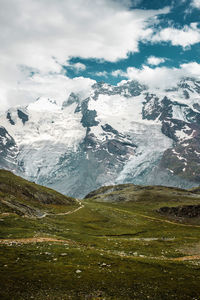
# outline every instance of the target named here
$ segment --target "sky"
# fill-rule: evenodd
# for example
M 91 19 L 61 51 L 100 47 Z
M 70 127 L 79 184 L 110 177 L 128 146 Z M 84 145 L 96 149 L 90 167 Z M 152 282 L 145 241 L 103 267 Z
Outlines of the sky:
M 156 89 L 169 87 L 175 84 L 183 77 L 194 77 L 200 80 L 200 0 L 64 0 L 0 0 L 0 111 L 15 105 L 22 105 L 27 104 L 42 96 L 48 97 L 60 103 L 65 100 L 70 92 L 84 93 L 96 81 L 102 81 L 115 85 L 124 80 L 137 80 Z

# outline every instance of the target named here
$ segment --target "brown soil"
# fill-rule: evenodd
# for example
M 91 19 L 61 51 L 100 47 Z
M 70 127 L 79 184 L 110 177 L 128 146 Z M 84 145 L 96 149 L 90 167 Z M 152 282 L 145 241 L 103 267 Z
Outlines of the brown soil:
M 177 261 L 181 261 L 196 260 L 200 260 L 200 255 L 195 255 L 191 256 L 187 256 L 183 257 L 173 258 L 170 260 Z
M 55 238 L 41 237 L 35 237 L 33 238 L 29 238 L 13 239 L 0 239 L 0 244 L 22 244 L 35 243 L 52 242 L 65 243 L 69 243 L 69 241 L 67 240 L 60 240 Z

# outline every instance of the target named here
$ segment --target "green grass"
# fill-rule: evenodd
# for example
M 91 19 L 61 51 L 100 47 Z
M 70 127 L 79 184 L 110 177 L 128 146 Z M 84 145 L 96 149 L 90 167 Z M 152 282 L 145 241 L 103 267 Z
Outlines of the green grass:
M 8 171 L 4 170 L 0 170 L 0 213 L 10 212 L 14 212 L 21 215 L 30 215 L 35 216 L 37 211 L 53 213 L 57 213 L 69 210 L 74 206 L 79 206 L 76 200 L 70 197 L 65 196 L 51 189 L 36 184 L 28 181 Z
M 60 243 L 51 242 L 45 243 L 15 244 L 0 245 L 0 276 L 1 280 L 0 299 L 102 299 L 111 300 L 148 299 L 159 300 L 178 299 L 183 300 L 200 298 L 200 260 L 176 261 L 171 259 L 191 255 L 200 255 L 200 233 L 199 220 L 167 218 L 158 214 L 156 210 L 163 206 L 172 206 L 188 204 L 199 204 L 200 197 L 187 191 L 157 187 L 138 190 L 132 186 L 126 186 L 126 188 L 120 187 L 120 191 L 105 192 L 104 188 L 92 198 L 83 200 L 84 207 L 76 212 L 68 215 L 51 215 L 41 219 L 34 219 L 26 218 L 15 215 L 0 215 L 0 232 L 1 238 L 15 239 L 41 236 L 58 238 L 67 241 Z M 124 201 L 113 203 L 102 202 L 110 194 L 122 197 Z M 64 211 L 64 206 L 56 207 L 57 212 Z
M 4 246 L 0 248 L 1 260 L 1 282 L 2 286 L 1 295 L 1 299 L 35 299 L 70 299 L 69 296 L 73 299 L 102 299 L 96 297 L 99 291 L 106 299 L 189 299 L 197 298 L 199 294 L 199 267 L 190 263 L 173 263 L 164 261 L 150 260 L 146 258 L 125 258 L 110 254 L 105 254 L 94 250 L 71 246 L 38 244 L 34 245 L 29 245 L 6 247 Z M 82 271 L 77 274 L 77 270 Z

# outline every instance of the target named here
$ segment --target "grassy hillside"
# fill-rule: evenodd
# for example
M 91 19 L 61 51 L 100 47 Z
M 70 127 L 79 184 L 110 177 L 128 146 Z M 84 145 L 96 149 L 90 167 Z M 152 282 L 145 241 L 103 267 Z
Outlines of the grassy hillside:
M 67 197 L 53 190 L 36 184 L 28 181 L 8 171 L 4 170 L 0 170 L 0 213 L 5 212 L 12 212 L 16 213 L 20 215 L 36 217 L 40 217 L 46 212 L 53 211 L 62 207 L 62 205 L 66 211 L 66 206 L 78 205 L 77 201 L 73 198 Z
M 131 185 L 122 185 L 114 187 L 104 187 L 90 194 L 78 208 L 72 206 L 65 216 L 62 204 L 62 213 L 58 212 L 42 218 L 24 218 L 18 215 L 0 213 L 0 274 L 1 280 L 0 299 L 112 299 L 116 300 L 127 299 L 167 299 L 198 299 L 200 294 L 200 223 L 199 218 L 179 217 L 172 215 L 165 215 L 158 213 L 161 207 L 174 207 L 186 205 L 200 205 L 200 195 L 193 191 L 161 187 L 143 187 Z

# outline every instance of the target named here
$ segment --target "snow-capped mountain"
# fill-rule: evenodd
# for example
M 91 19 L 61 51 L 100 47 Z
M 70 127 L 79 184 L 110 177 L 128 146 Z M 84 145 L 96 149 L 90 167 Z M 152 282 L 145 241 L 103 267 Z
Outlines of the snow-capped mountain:
M 57 104 L 55 99 L 40 98 L 25 107 L 19 107 L 11 108 L 0 116 L 0 167 L 12 170 L 28 179 L 53 188 L 61 192 L 72 196 L 81 197 L 102 185 L 130 182 L 138 184 L 159 184 L 186 187 L 197 186 L 200 182 L 200 82 L 192 78 L 184 78 L 174 89 L 162 90 L 153 90 L 135 81 L 123 81 L 115 87 L 104 83 L 96 83 L 89 90 L 86 98 L 72 91 L 69 97 L 61 104 Z

